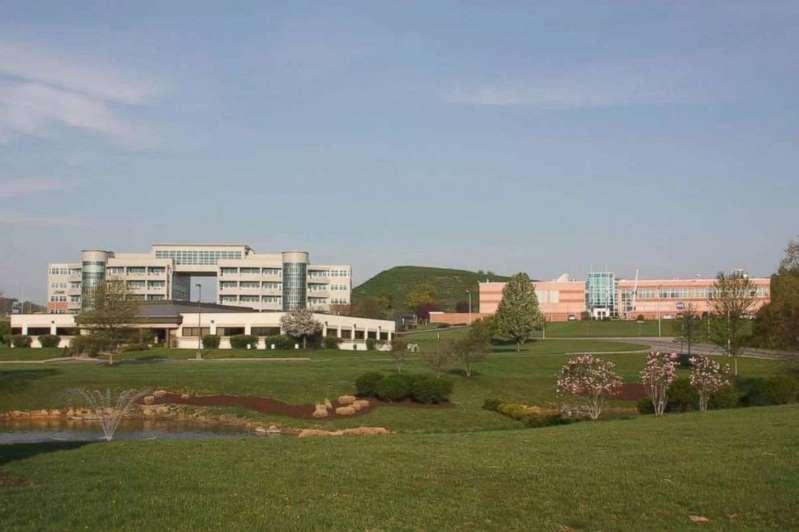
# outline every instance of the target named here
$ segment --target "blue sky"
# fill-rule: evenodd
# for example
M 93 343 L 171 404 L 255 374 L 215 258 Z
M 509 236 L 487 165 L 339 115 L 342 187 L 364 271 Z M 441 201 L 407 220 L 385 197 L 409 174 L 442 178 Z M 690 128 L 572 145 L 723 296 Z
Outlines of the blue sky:
M 123 2 L 4 2 L 0 23 L 0 291 L 44 300 L 46 262 L 77 259 L 81 247 L 145 252 L 153 241 L 242 241 L 262 251 L 307 248 L 315 262 L 351 262 L 357 282 L 395 264 L 415 264 L 526 272 L 541 279 L 606 267 L 628 277 L 639 267 L 643 277 L 708 274 L 738 266 L 760 275 L 773 271 L 788 240 L 799 233 L 799 2 L 299 2 L 283 3 Z

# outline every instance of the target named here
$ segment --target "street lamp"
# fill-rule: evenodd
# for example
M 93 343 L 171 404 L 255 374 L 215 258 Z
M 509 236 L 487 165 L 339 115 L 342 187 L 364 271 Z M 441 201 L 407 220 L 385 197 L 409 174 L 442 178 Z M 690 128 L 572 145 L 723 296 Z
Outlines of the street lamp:
M 472 315 L 471 317 L 472 312 L 471 295 L 471 291 L 472 290 L 468 289 L 465 291 L 468 296 L 468 321 L 471 326 L 472 320 Z
M 658 285 L 658 296 L 656 305 L 657 307 L 658 330 L 658 337 L 661 337 L 661 311 L 660 306 L 661 308 L 662 290 L 662 285 Z
M 201 307 L 202 286 L 199 282 L 195 285 L 198 290 L 198 348 L 201 352 L 202 348 L 202 338 L 201 315 Z

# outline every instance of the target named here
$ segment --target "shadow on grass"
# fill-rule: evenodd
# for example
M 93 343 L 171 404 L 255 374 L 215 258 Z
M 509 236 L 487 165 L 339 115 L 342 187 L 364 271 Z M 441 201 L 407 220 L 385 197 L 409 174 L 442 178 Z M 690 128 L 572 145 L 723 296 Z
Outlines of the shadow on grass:
M 0 466 L 7 464 L 16 460 L 21 460 L 33 457 L 41 454 L 76 449 L 88 444 L 96 443 L 97 442 L 76 441 L 74 442 L 58 442 L 28 443 L 0 445 Z
M 31 382 L 56 375 L 61 373 L 59 369 L 45 368 L 41 369 L 9 369 L 0 371 L 0 392 L 20 392 L 29 386 Z

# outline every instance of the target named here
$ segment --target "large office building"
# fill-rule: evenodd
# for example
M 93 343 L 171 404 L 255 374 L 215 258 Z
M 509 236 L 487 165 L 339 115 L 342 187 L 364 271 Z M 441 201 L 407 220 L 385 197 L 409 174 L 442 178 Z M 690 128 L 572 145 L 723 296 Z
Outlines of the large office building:
M 618 279 L 613 272 L 591 272 L 584 281 L 576 280 L 565 274 L 553 281 L 532 281 L 543 317 L 548 321 L 578 320 L 588 316 L 592 318 L 635 319 L 642 316 L 646 319 L 671 319 L 688 310 L 700 315 L 710 310 L 709 299 L 716 280 L 711 278 L 665 279 Z M 482 316 L 489 316 L 495 313 L 501 300 L 505 282 L 481 282 L 479 286 L 479 312 L 471 314 L 459 313 L 431 313 L 431 321 L 450 324 L 467 323 Z M 770 301 L 770 278 L 749 278 L 753 286 L 753 313 Z
M 48 312 L 53 314 L 74 313 L 91 307 L 93 291 L 107 280 L 122 282 L 130 299 L 149 302 L 166 300 L 187 301 L 191 298 L 191 277 L 214 277 L 216 281 L 216 299 L 218 304 L 241 307 L 262 311 L 286 311 L 303 308 L 321 312 L 335 311 L 336 307 L 350 305 L 352 283 L 350 265 L 312 265 L 307 251 L 285 251 L 280 253 L 260 254 L 243 244 L 154 244 L 149 253 L 121 253 L 105 250 L 83 250 L 78 263 L 51 263 L 48 268 Z

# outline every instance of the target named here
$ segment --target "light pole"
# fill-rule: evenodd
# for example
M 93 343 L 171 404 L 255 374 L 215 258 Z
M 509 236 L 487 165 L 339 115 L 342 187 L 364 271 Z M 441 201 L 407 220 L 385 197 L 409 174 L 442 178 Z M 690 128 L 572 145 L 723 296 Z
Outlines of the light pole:
M 658 337 L 661 337 L 661 313 L 660 306 L 661 308 L 662 288 L 661 284 L 658 288 L 658 296 L 656 305 L 657 305 L 658 332 Z
M 199 282 L 194 286 L 196 286 L 198 290 L 198 350 L 202 351 L 202 337 L 201 316 L 201 304 L 202 286 Z
M 472 312 L 471 297 L 471 290 L 467 288 L 466 293 L 468 296 L 468 321 L 470 326 L 472 322 L 472 315 L 471 317 Z

